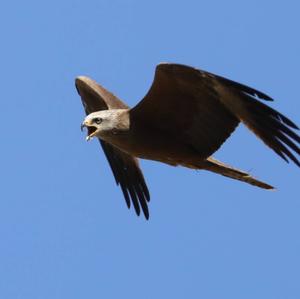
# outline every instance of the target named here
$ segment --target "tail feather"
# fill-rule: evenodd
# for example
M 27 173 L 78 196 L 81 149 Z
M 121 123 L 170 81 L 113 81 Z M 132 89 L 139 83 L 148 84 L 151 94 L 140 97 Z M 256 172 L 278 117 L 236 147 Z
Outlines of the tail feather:
M 233 179 L 239 180 L 258 187 L 266 189 L 274 189 L 274 187 L 268 184 L 258 180 L 253 177 L 249 174 L 240 170 L 234 168 L 210 157 L 206 160 L 205 169 L 222 175 Z

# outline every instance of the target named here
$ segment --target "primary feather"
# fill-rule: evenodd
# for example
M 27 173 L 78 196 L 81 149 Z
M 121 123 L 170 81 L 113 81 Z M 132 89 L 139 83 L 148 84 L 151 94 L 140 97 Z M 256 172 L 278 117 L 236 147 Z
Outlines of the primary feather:
M 121 187 L 127 206 L 133 205 L 138 216 L 142 210 L 147 219 L 149 218 L 148 203 L 151 198 L 142 173 L 139 167 L 137 158 L 143 158 L 162 162 L 173 166 L 180 165 L 194 169 L 202 169 L 207 170 L 266 189 L 273 189 L 270 185 L 256 179 L 249 174 L 218 161 L 211 157 L 234 131 L 239 123 L 243 123 L 260 139 L 283 159 L 287 161 L 293 161 L 296 165 L 300 166 L 297 156 L 300 152 L 299 146 L 300 138 L 295 132 L 298 128 L 295 123 L 279 112 L 264 104 L 261 100 L 272 101 L 271 97 L 255 89 L 214 74 L 183 65 L 163 63 L 157 66 L 153 83 L 147 94 L 135 107 L 131 109 L 114 95 L 91 79 L 79 76 L 76 80 L 76 87 L 81 97 L 87 116 L 87 120 L 95 115 L 108 117 L 105 128 L 105 123 L 97 125 L 95 134 L 99 139 L 117 182 Z M 94 112 L 108 110 L 107 112 Z

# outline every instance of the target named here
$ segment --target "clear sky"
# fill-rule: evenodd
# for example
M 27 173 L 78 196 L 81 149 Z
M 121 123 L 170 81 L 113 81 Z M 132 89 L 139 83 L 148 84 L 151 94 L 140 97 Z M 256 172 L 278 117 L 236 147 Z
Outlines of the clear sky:
M 273 193 L 206 172 L 176 168 L 149 161 L 141 162 L 151 193 L 150 218 L 148 222 L 127 209 L 120 190 L 117 186 L 97 141 L 85 143 L 85 133 L 80 133 L 80 124 L 84 116 L 82 105 L 74 87 L 74 78 L 79 75 L 91 76 L 132 106 L 142 98 L 151 84 L 156 64 L 163 61 L 187 64 L 225 76 L 263 91 L 277 100 L 272 105 L 300 125 L 299 79 L 300 59 L 299 19 L 300 1 L 143 1 L 133 0 L 29 1 L 5 1 L 1 4 L 0 19 L 1 144 L 0 233 L 0 298 L 6 299 L 165 298 L 247 299 L 300 298 L 300 224 L 299 169 L 282 161 L 250 132 L 241 126 L 216 155 L 219 159 L 245 170 L 279 188 Z

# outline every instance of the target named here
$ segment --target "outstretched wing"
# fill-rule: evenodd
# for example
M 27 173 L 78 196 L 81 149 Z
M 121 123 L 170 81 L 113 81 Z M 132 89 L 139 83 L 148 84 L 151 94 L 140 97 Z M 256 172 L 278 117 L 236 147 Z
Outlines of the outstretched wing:
M 140 213 L 140 208 L 141 208 L 147 220 L 149 217 L 149 213 L 147 204 L 150 200 L 150 195 L 137 159 L 121 151 L 117 148 L 100 139 L 99 140 L 100 142 L 111 168 L 117 184 L 120 185 L 129 209 L 131 207 L 131 201 L 138 216 Z M 116 97 L 94 81 L 87 77 L 78 77 L 75 81 L 75 85 L 78 92 L 81 97 L 84 108 L 87 115 L 96 111 L 112 109 L 124 109 L 129 108 L 125 104 Z
M 270 97 L 263 93 L 249 87 L 210 73 L 182 65 L 174 64 L 159 64 L 156 69 L 154 81 L 149 91 L 142 101 L 130 110 L 131 117 L 137 121 L 146 123 L 149 125 L 154 126 L 197 150 L 205 159 L 214 153 L 230 135 L 241 121 L 265 143 L 286 161 L 291 160 L 299 166 L 300 164 L 293 152 L 300 154 L 300 149 L 296 143 L 300 143 L 300 137 L 291 129 L 299 129 L 294 123 L 282 114 L 262 103 L 258 99 L 273 101 Z

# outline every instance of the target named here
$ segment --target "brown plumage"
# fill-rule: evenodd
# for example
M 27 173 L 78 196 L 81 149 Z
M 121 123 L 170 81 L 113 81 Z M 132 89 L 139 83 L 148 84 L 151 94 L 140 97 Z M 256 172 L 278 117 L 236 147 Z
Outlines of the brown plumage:
M 296 164 L 300 166 L 295 154 L 300 154 L 299 144 L 300 138 L 292 129 L 299 129 L 292 121 L 275 110 L 263 104 L 260 100 L 273 101 L 269 96 L 252 88 L 204 71 L 182 65 L 165 63 L 157 65 L 154 81 L 148 93 L 135 107 L 131 109 L 116 97 L 94 81 L 86 77 L 77 77 L 76 82 L 76 87 L 81 97 L 87 116 L 82 126 L 88 127 L 88 139 L 94 136 L 98 137 L 112 170 L 117 183 L 121 186 L 128 208 L 132 203 L 138 216 L 141 208 L 147 220 L 149 216 L 147 203 L 151 199 L 142 173 L 139 167 L 137 158 L 155 160 L 175 166 L 179 165 L 194 169 L 204 169 L 266 189 L 273 189 L 273 187 L 252 177 L 247 173 L 227 165 L 212 158 L 212 154 L 219 149 L 224 142 L 241 122 L 257 135 L 261 140 L 286 161 L 292 160 Z

